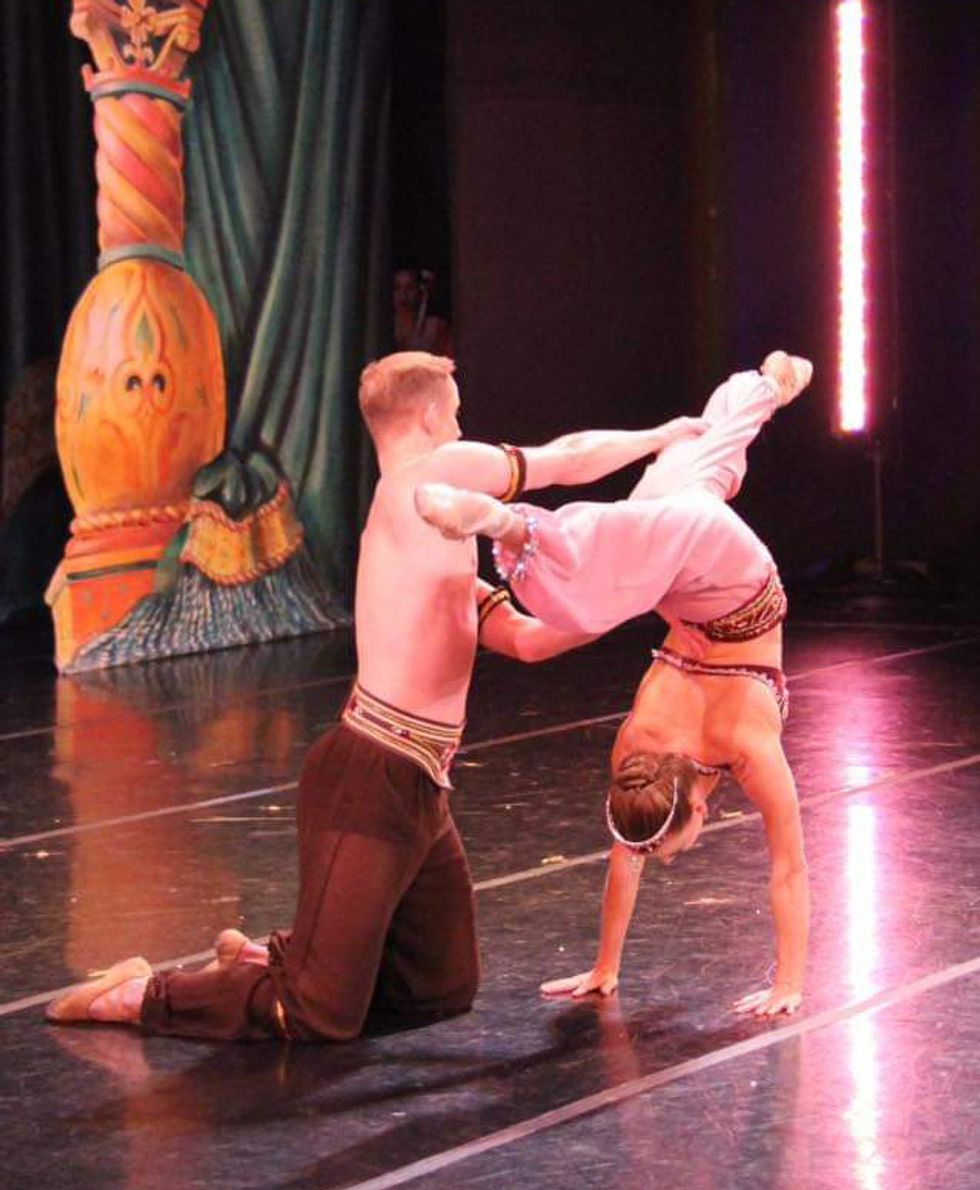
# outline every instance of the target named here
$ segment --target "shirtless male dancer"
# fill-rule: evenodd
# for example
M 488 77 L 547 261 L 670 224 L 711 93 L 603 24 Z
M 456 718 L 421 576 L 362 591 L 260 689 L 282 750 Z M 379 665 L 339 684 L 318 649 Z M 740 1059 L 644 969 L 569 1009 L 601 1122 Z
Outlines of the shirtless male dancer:
M 377 451 L 380 474 L 361 541 L 355 600 L 358 676 L 340 721 L 312 746 L 300 775 L 298 807 L 299 895 L 291 934 L 274 934 L 267 949 L 234 930 L 220 935 L 217 959 L 203 970 L 154 972 L 144 958 L 128 959 L 50 1004 L 46 1015 L 55 1022 L 114 1021 L 138 1025 L 148 1032 L 212 1039 L 267 1038 L 342 1040 L 359 1035 L 369 1014 L 409 1025 L 464 1012 L 473 1004 L 479 973 L 472 887 L 463 849 L 449 809 L 450 766 L 461 736 L 480 622 L 499 607 L 504 597 L 476 579 L 477 554 L 473 540 L 447 541 L 416 517 L 412 495 L 422 483 L 465 484 L 508 500 L 525 487 L 587 483 L 702 430 L 700 421 L 683 417 L 651 431 L 584 431 L 526 451 L 461 441 L 453 361 L 421 352 L 403 352 L 369 365 L 361 376 L 360 406 Z M 589 639 L 587 634 L 562 632 L 509 609 L 497 638 L 511 655 L 548 656 Z
M 422 516 L 450 536 L 477 531 L 493 537 L 498 566 L 531 612 L 562 630 L 601 633 L 630 617 L 656 608 L 672 628 L 639 687 L 632 710 L 620 728 L 611 756 L 612 782 L 605 812 L 613 836 L 597 959 L 590 971 L 541 985 L 544 995 L 610 994 L 617 985 L 623 946 L 647 853 L 666 864 L 696 843 L 707 815 L 707 801 L 723 770 L 731 773 L 762 814 L 771 858 L 770 898 L 776 933 L 776 967 L 774 985 L 737 1000 L 736 1011 L 768 1015 L 794 1012 L 801 1003 L 809 921 L 808 881 L 795 785 L 779 739 L 787 706 L 782 664 L 782 627 L 787 604 L 772 556 L 757 536 L 727 505 L 745 477 L 747 447 L 771 415 L 808 385 L 813 369 L 806 361 L 775 351 L 759 371 L 734 375 L 711 396 L 703 415 L 710 427 L 702 436 L 668 447 L 647 470 L 627 502 L 569 504 L 554 513 L 526 505 L 506 507 L 486 497 L 435 486 L 420 488 L 415 501 Z

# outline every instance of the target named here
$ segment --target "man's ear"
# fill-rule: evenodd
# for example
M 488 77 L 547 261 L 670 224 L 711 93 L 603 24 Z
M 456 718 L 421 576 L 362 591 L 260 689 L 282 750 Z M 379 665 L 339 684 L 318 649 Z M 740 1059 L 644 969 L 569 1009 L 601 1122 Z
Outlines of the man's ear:
M 424 431 L 432 437 L 438 416 L 437 401 L 431 398 L 426 404 L 422 413 L 421 424 Z

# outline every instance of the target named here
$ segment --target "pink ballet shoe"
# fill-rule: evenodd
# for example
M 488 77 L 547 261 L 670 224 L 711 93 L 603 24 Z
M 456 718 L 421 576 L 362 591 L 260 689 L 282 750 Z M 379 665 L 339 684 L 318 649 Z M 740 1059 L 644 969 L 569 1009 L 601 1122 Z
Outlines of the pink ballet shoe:
M 151 977 L 153 973 L 151 966 L 144 958 L 137 956 L 113 964 L 100 978 L 79 985 L 47 1005 L 46 1014 L 47 1020 L 57 1023 L 72 1023 L 93 1020 L 90 1010 L 94 1002 L 101 996 L 122 984 L 131 980 Z
M 513 522 L 514 513 L 497 499 L 484 493 L 471 491 L 442 484 L 423 484 L 416 488 L 414 497 L 416 510 L 427 523 L 438 529 L 443 536 L 452 540 L 461 540 L 479 533 L 495 539 L 503 536 Z
M 802 357 L 792 356 L 784 351 L 778 350 L 768 354 L 762 365 L 761 372 L 775 381 L 778 387 L 777 402 L 780 407 L 787 405 L 799 395 L 811 382 L 814 370 L 812 362 Z

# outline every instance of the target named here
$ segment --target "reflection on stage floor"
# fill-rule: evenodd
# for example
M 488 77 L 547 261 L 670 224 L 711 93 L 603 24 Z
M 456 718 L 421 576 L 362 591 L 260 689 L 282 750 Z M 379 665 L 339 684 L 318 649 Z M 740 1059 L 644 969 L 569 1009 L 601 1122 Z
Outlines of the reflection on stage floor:
M 0 823 L 3 918 L 0 1012 L 3 1167 L 10 1185 L 93 1187 L 589 1186 L 971 1188 L 980 1185 L 980 1151 L 973 1138 L 980 1089 L 980 626 L 959 613 L 943 624 L 893 616 L 858 623 L 842 608 L 794 615 L 786 643 L 793 711 L 784 738 L 803 802 L 814 909 L 808 996 L 798 1017 L 762 1024 L 732 1016 L 730 1001 L 767 979 L 771 950 L 762 827 L 735 785 L 727 783 L 700 846 L 668 869 L 646 871 L 617 996 L 572 1003 L 539 1000 L 540 980 L 586 968 L 593 956 L 607 842 L 601 805 L 609 747 L 659 630 L 638 621 L 583 651 L 532 668 L 481 655 L 453 802 L 477 883 L 484 980 L 474 1011 L 454 1021 L 337 1046 L 206 1045 L 143 1037 L 119 1027 L 50 1028 L 42 1017 L 50 994 L 131 952 L 159 965 L 203 960 L 218 929 L 235 924 L 257 936 L 288 922 L 293 907 L 295 779 L 306 748 L 339 713 L 354 665 L 346 633 L 56 680 L 45 639 L 0 633 Z

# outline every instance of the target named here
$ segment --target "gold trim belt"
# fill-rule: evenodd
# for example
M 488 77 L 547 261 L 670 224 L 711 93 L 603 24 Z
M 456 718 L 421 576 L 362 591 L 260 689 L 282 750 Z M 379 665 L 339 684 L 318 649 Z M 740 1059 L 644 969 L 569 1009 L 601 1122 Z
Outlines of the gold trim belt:
M 756 639 L 772 629 L 786 618 L 788 601 L 777 571 L 773 568 L 759 593 L 735 611 L 704 623 L 684 621 L 686 625 L 699 631 L 710 640 L 716 642 L 742 642 Z
M 456 726 L 422 718 L 403 711 L 373 696 L 355 683 L 341 716 L 342 721 L 352 729 L 413 761 L 439 786 L 452 789 L 449 773 L 450 767 L 461 742 L 463 725 Z

